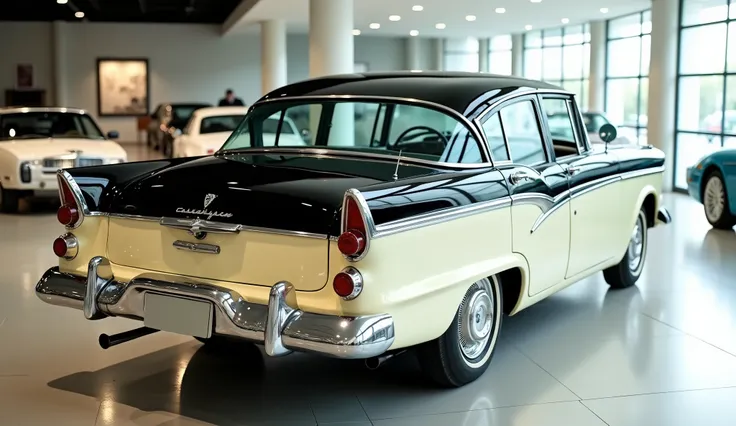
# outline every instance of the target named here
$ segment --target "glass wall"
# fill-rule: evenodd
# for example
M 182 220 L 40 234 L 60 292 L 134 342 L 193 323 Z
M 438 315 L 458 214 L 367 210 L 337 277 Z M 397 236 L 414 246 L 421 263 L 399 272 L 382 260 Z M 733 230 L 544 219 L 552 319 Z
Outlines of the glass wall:
M 638 13 L 613 19 L 607 22 L 607 43 L 605 109 L 607 119 L 618 127 L 620 136 L 625 137 L 634 143 L 647 144 L 648 81 L 651 39 L 651 10 Z
M 546 30 L 529 32 L 524 35 L 524 76 L 531 79 L 541 80 L 561 86 L 578 95 L 578 102 L 583 110 L 587 109 L 588 103 L 588 81 L 590 65 L 590 26 L 586 24 Z
M 479 39 L 470 37 L 462 39 L 446 39 L 444 50 L 444 70 L 449 71 L 456 71 L 479 72 Z
M 489 50 L 488 54 L 489 72 L 495 74 L 508 75 L 512 75 L 512 35 L 502 35 L 493 37 L 489 40 Z
M 736 0 L 714 0 L 681 0 L 680 42 L 677 87 L 677 110 L 675 152 L 675 188 L 684 189 L 687 187 L 685 169 L 695 164 L 702 156 L 725 147 L 736 148 Z

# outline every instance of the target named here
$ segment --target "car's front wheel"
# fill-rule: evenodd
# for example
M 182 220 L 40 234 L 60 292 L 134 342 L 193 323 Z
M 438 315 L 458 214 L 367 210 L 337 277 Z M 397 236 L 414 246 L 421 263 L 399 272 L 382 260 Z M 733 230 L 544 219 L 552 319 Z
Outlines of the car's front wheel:
M 14 213 L 18 212 L 19 208 L 19 202 L 20 200 L 19 191 L 14 190 L 10 190 L 3 188 L 0 184 L 0 212 L 5 213 Z
M 416 354 L 424 372 L 436 383 L 449 387 L 459 387 L 475 380 L 483 374 L 490 364 L 501 328 L 503 313 L 502 292 L 499 277 L 494 276 L 474 283 L 467 291 L 450 326 L 443 335 L 436 339 L 419 345 L 416 349 Z
M 616 265 L 608 268 L 603 271 L 605 281 L 613 288 L 626 288 L 635 285 L 641 275 L 645 262 L 648 244 L 648 228 L 646 216 L 646 212 L 643 208 L 639 211 L 626 252 L 622 260 Z
M 714 228 L 721 229 L 729 229 L 736 225 L 736 216 L 731 214 L 728 199 L 728 195 L 724 183 L 722 174 L 716 170 L 709 174 L 706 178 L 702 196 L 703 204 L 706 217 L 709 222 Z

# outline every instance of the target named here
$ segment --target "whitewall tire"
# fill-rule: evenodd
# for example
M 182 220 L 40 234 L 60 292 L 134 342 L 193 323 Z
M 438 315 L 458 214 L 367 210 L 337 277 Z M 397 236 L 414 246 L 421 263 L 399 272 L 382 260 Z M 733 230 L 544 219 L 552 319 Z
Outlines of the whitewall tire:
M 731 214 L 728 200 L 728 196 L 722 174 L 716 170 L 709 174 L 706 179 L 703 188 L 702 199 L 705 215 L 708 221 L 714 228 L 723 229 L 729 229 L 736 225 L 736 217 Z
M 423 370 L 434 382 L 446 387 L 459 387 L 477 379 L 485 372 L 491 361 L 500 332 L 503 316 L 502 292 L 499 277 L 495 276 L 475 282 L 467 291 L 450 326 L 443 335 L 436 339 L 420 345 L 416 348 L 416 353 Z
M 638 213 L 625 254 L 620 262 L 616 265 L 608 268 L 603 271 L 605 281 L 613 288 L 626 288 L 635 285 L 642 273 L 646 258 L 648 243 L 648 225 L 646 215 L 646 211 L 642 208 Z

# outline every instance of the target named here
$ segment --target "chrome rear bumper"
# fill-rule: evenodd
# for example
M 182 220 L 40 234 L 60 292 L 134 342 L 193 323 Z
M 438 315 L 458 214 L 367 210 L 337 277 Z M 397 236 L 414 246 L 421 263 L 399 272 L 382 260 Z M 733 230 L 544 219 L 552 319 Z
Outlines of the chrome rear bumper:
M 90 261 L 87 278 L 60 272 L 57 267 L 49 269 L 36 285 L 36 294 L 43 301 L 50 304 L 83 310 L 86 318 L 92 320 L 112 316 L 117 316 L 140 320 L 144 319 L 144 294 L 148 292 L 211 301 L 214 307 L 214 334 L 237 337 L 264 344 L 267 355 L 275 356 L 285 355 L 293 351 L 312 352 L 335 357 L 353 359 L 370 358 L 385 353 L 394 341 L 394 325 L 392 317 L 386 314 L 355 317 L 345 317 L 308 313 L 295 308 L 296 291 L 289 282 L 279 282 L 271 288 L 268 306 L 250 303 L 235 291 L 182 278 L 173 283 L 171 277 L 154 274 L 141 275 L 126 283 L 116 281 L 111 275 L 108 259 L 96 257 Z

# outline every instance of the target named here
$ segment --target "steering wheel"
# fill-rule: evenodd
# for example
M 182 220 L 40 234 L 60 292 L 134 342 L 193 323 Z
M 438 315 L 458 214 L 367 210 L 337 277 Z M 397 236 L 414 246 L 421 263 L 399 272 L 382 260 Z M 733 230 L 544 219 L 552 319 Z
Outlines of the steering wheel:
M 414 137 L 426 134 L 430 134 L 438 136 L 445 146 L 449 143 L 449 142 L 445 136 L 437 130 L 426 126 L 415 126 L 407 129 L 400 134 L 393 145 L 395 147 L 400 146 L 400 145 L 404 138 L 406 138 L 409 133 L 417 131 L 422 131 L 418 135 L 414 135 Z

